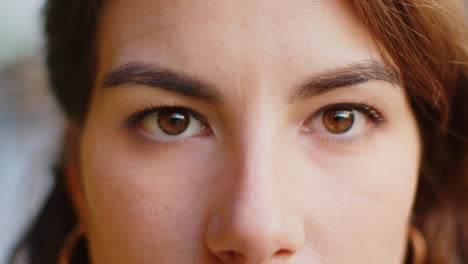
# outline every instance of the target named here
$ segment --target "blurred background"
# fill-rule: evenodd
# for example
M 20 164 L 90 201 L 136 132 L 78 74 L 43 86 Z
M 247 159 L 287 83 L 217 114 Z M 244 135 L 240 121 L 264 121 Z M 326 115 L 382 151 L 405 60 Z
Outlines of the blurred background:
M 63 122 L 57 106 L 48 90 L 45 71 L 43 65 L 43 47 L 41 11 L 44 0 L 0 0 L 0 181 L 0 264 L 6 263 L 11 251 L 30 223 L 32 218 L 39 210 L 44 198 L 52 184 L 51 167 L 61 144 L 61 134 Z

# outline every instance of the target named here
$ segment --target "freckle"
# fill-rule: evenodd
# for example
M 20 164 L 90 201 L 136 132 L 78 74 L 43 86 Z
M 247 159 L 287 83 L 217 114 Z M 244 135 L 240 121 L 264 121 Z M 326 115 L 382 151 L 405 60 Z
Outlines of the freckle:
M 242 28 L 246 30 L 252 29 L 251 28 L 250 24 L 246 23 L 242 23 Z

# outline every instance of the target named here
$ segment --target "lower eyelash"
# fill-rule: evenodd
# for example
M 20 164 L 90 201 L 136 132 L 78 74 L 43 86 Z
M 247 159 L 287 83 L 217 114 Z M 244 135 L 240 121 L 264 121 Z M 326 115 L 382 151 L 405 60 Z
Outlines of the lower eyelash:
M 369 134 L 368 132 L 365 132 L 360 134 L 351 136 L 340 136 L 320 135 L 316 135 L 316 137 L 318 137 L 322 140 L 327 141 L 325 142 L 339 143 L 337 142 L 352 144 L 358 144 L 360 143 L 362 138 Z

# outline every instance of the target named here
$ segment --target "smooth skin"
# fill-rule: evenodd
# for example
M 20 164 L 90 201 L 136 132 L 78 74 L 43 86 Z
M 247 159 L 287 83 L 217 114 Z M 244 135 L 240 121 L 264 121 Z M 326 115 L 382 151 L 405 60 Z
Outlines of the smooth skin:
M 400 85 L 383 80 L 373 80 L 291 99 L 296 87 L 315 76 L 354 64 L 382 59 L 371 36 L 360 22 L 350 1 L 258 0 L 198 0 L 194 1 L 115 0 L 105 3 L 98 31 L 97 53 L 98 57 L 97 76 L 86 121 L 76 138 L 76 159 L 69 155 L 68 180 L 80 220 L 85 226 L 93 264 L 146 263 L 182 264 L 211 263 L 266 264 L 291 263 L 311 264 L 366 263 L 393 264 L 402 263 L 406 252 L 407 234 L 417 182 L 421 150 L 418 128 L 404 91 Z M 220 100 L 210 100 L 140 83 L 101 85 L 110 72 L 132 63 L 165 69 L 204 82 Z M 157 112 L 129 125 L 128 119 L 138 111 L 162 106 L 189 108 L 202 117 L 202 122 L 190 116 L 190 129 L 178 136 L 165 135 L 159 128 Z M 381 114 L 378 123 L 360 110 L 354 110 L 353 133 L 331 133 L 324 125 L 320 111 L 328 106 L 345 103 L 364 104 Z

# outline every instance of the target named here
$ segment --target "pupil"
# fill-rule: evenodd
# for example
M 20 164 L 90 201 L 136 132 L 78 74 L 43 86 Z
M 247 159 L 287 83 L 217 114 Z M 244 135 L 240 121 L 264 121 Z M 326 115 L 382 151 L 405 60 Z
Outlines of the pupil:
M 339 122 L 344 121 L 342 120 L 346 119 L 350 118 L 350 114 L 353 112 L 347 111 L 338 111 L 334 112 L 336 113 L 334 117 L 334 121 Z
M 344 118 L 338 114 L 334 117 L 334 121 L 339 122 Z
M 185 116 L 181 115 L 183 114 L 177 113 L 173 113 L 170 119 L 171 121 L 171 123 L 175 124 L 179 124 L 181 122 L 185 119 Z

